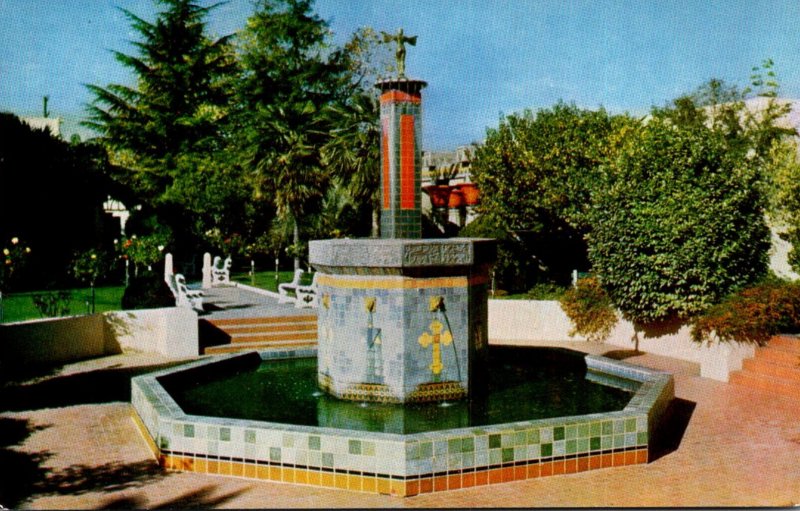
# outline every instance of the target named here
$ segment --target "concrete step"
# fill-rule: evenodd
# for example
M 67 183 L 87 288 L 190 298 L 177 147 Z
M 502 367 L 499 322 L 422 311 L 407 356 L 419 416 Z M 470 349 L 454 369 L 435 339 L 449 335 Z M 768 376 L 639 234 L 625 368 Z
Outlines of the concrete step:
M 317 337 L 317 332 L 315 328 L 313 331 L 286 331 L 266 333 L 230 334 L 231 339 L 231 343 L 236 344 L 254 342 L 268 342 L 286 340 L 286 341 L 305 340 L 312 340 L 316 341 Z
M 316 322 L 307 322 L 301 323 L 298 322 L 294 323 L 267 323 L 240 325 L 225 325 L 220 328 L 232 336 L 234 335 L 260 333 L 289 332 L 316 331 L 317 327 Z
M 295 315 L 268 317 L 227 318 L 223 318 L 205 319 L 210 323 L 220 328 L 228 326 L 234 326 L 255 325 L 281 323 L 303 323 L 312 322 L 316 323 L 317 319 L 317 315 Z
M 786 335 L 778 335 L 771 338 L 768 347 L 796 353 L 800 356 L 800 339 L 794 336 Z
M 760 389 L 770 393 L 793 397 L 800 400 L 800 382 L 752 372 L 744 371 L 736 371 L 730 374 L 729 382 L 733 384 L 743 385 L 752 388 Z
M 316 341 L 298 340 L 296 341 L 281 341 L 259 342 L 241 343 L 213 346 L 208 347 L 204 350 L 204 354 L 215 354 L 232 353 L 250 351 L 260 351 L 270 349 L 293 349 L 314 347 L 317 345 Z
M 780 344 L 773 346 L 771 341 L 770 345 L 764 347 L 760 347 L 755 350 L 755 357 L 762 360 L 767 360 L 789 366 L 800 364 L 800 352 L 796 352 L 792 348 L 786 349 L 782 346 Z
M 788 365 L 780 361 L 767 360 L 762 358 L 757 357 L 750 359 L 743 360 L 743 370 L 747 372 L 761 374 L 767 376 L 773 376 L 788 380 L 792 380 L 800 383 L 800 364 Z

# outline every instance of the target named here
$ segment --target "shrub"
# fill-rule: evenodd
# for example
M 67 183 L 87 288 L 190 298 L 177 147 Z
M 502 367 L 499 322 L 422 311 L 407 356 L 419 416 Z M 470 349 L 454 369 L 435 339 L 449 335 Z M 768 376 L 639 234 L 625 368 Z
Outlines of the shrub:
M 69 305 L 72 296 L 70 291 L 63 290 L 50 293 L 44 293 L 33 295 L 32 300 L 35 307 L 43 317 L 58 317 L 68 315 L 70 311 Z
M 175 300 L 169 288 L 160 276 L 153 272 L 145 272 L 139 276 L 131 279 L 129 284 L 125 290 L 121 301 L 121 305 L 123 310 L 168 307 L 175 305 Z
M 800 329 L 800 283 L 794 282 L 775 281 L 764 283 L 744 289 L 730 296 L 701 315 L 693 319 L 691 334 L 693 340 L 698 343 L 711 342 L 714 336 L 721 342 L 736 342 L 746 344 L 765 345 L 774 334 L 793 332 Z
M 574 328 L 570 333 L 571 337 L 577 334 L 584 336 L 588 341 L 601 342 L 607 339 L 618 320 L 616 312 L 608 295 L 594 276 L 577 280 L 576 286 L 565 292 L 559 301 L 562 308 L 574 324 Z
M 617 308 L 628 319 L 642 324 L 676 317 L 686 319 L 701 313 L 731 292 L 758 281 L 766 274 L 769 236 L 758 188 L 758 170 L 755 164 L 731 151 L 723 135 L 702 126 L 677 126 L 656 117 L 631 136 L 628 144 L 613 164 L 606 186 L 598 188 L 593 197 L 595 204 L 591 211 L 593 229 L 588 236 L 589 254 L 593 272 L 598 275 Z

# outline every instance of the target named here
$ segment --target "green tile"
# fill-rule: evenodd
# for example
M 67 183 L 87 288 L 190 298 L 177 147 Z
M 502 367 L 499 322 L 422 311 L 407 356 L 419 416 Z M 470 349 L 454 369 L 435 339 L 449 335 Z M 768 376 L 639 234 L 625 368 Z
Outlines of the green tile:
M 286 433 L 284 433 L 282 439 L 282 443 L 283 447 L 293 447 L 294 445 L 294 436 L 290 434 Z
M 465 452 L 463 455 L 463 466 L 464 468 L 471 467 L 475 465 L 475 456 L 473 452 Z
M 184 427 L 183 436 L 189 438 L 193 438 L 195 435 L 195 429 L 193 424 L 185 424 Z
M 541 445 L 541 456 L 544 457 L 548 457 L 552 456 L 552 444 L 550 443 L 546 443 Z
M 564 440 L 565 438 L 565 428 L 562 426 L 556 426 L 558 427 L 554 427 L 553 434 L 553 438 L 555 441 Z
M 584 424 L 580 424 L 578 427 L 578 438 L 587 438 L 590 436 L 589 429 L 590 428 L 589 424 L 585 423 Z
M 502 451 L 502 461 L 503 463 L 512 462 L 514 461 L 514 452 L 513 448 L 503 448 Z
M 245 443 L 254 444 L 256 443 L 256 432 L 253 430 L 245 430 L 244 435 Z
M 537 429 L 533 429 L 528 431 L 527 438 L 527 443 L 530 444 L 538 444 L 540 440 L 539 430 Z
M 575 454 L 577 451 L 577 440 L 573 439 L 566 441 L 566 454 Z
M 369 456 L 375 456 L 375 443 L 373 442 L 366 441 L 362 441 L 362 455 Z
M 513 446 L 514 439 L 512 433 L 501 433 L 501 447 L 509 447 Z
M 613 436 L 614 444 L 613 442 L 613 447 L 616 448 L 621 448 L 625 446 L 625 443 L 624 434 L 618 434 Z
M 466 437 L 462 439 L 462 452 L 472 452 L 475 450 L 474 443 L 474 438 L 472 437 Z
M 500 464 L 502 460 L 502 456 L 501 449 L 497 448 L 499 449 L 491 449 L 489 452 L 489 464 L 492 465 Z
M 520 431 L 514 434 L 514 440 L 513 445 L 516 446 L 525 445 L 527 441 L 527 435 L 525 431 Z
M 613 446 L 613 437 L 611 436 L 605 436 L 601 437 L 601 449 L 604 450 L 611 449 Z
M 613 432 L 616 436 L 616 434 L 624 433 L 624 427 L 625 427 L 623 419 L 613 420 Z
M 595 436 L 590 438 L 590 449 L 593 451 L 600 450 L 601 446 L 601 440 L 599 436 Z
M 325 467 L 333 467 L 334 460 L 333 453 L 330 453 L 324 452 L 323 451 L 321 461 L 322 459 L 322 466 Z
M 275 462 L 280 462 L 281 460 L 281 448 L 275 447 L 271 447 L 270 450 L 269 455 L 270 461 Z
M 433 445 L 431 441 L 420 442 L 420 459 L 430 459 L 433 455 Z
M 601 423 L 599 422 L 592 422 L 590 426 L 590 436 L 600 436 L 601 432 Z
M 501 447 L 501 435 L 499 434 L 490 434 L 489 437 L 489 448 L 492 449 Z
M 613 432 L 613 426 L 612 421 L 603 421 L 602 424 L 602 435 L 611 435 Z
M 645 431 L 637 433 L 637 441 L 638 445 L 646 445 L 648 442 L 648 433 Z
M 361 454 L 361 441 L 359 440 L 354 440 L 352 439 L 348 441 L 348 450 L 350 454 L 352 454 L 356 455 Z
M 312 435 L 308 437 L 308 446 L 309 450 L 313 450 L 318 451 L 321 449 L 321 441 L 320 437 L 315 435 Z
M 461 453 L 461 445 L 462 443 L 460 438 L 449 438 L 448 441 L 448 451 L 450 454 L 457 453 Z
M 636 430 L 636 418 L 625 419 L 625 432 L 628 433 L 635 432 Z
M 223 441 L 230 441 L 231 436 L 230 433 L 230 428 L 225 427 L 221 427 L 219 432 L 220 434 L 220 440 Z
M 587 438 L 578 438 L 577 441 L 577 452 L 582 453 L 588 452 L 589 450 L 589 439 Z
M 569 440 L 576 439 L 577 437 L 577 426 L 575 425 L 568 425 L 565 429 L 565 439 Z

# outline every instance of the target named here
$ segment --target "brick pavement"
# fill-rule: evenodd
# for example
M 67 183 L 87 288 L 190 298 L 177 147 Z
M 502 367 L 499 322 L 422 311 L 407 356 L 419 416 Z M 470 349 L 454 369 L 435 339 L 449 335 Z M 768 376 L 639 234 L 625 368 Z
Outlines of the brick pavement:
M 159 469 L 131 417 L 132 410 L 121 390 L 116 394 L 84 384 L 102 375 L 105 381 L 130 379 L 130 372 L 145 372 L 168 361 L 133 353 L 70 365 L 59 372 L 20 387 L 0 389 L 0 411 L 0 461 L 11 460 L 15 468 L 0 487 L 0 504 L 34 509 L 93 508 L 219 507 L 223 508 L 458 507 L 630 507 L 789 506 L 800 505 L 800 400 L 700 378 L 695 364 L 649 355 L 635 356 L 626 361 L 675 372 L 678 415 L 676 430 L 684 430 L 678 446 L 647 465 L 629 466 L 443 493 L 422 495 L 404 499 L 191 473 L 166 472 Z M 591 352 L 606 349 L 601 346 L 570 342 L 571 347 Z M 54 395 L 54 389 L 77 389 L 73 400 Z

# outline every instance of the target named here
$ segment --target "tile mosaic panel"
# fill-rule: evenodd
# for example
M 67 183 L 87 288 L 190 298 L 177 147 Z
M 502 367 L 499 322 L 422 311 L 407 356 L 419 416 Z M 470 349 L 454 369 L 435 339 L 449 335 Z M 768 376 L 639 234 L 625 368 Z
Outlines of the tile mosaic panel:
M 219 362 L 221 357 L 132 379 L 132 402 L 144 433 L 155 441 L 151 445 L 167 468 L 269 479 L 295 483 L 347 488 L 352 490 L 411 495 L 424 491 L 448 490 L 466 484 L 481 484 L 630 464 L 647 462 L 647 443 L 657 422 L 673 395 L 672 380 L 668 374 L 634 368 L 614 361 L 594 360 L 592 366 L 634 375 L 644 382 L 633 399 L 637 403 L 618 412 L 404 435 L 372 433 L 185 415 L 158 383 L 159 377 Z M 293 356 L 288 351 L 278 356 Z

